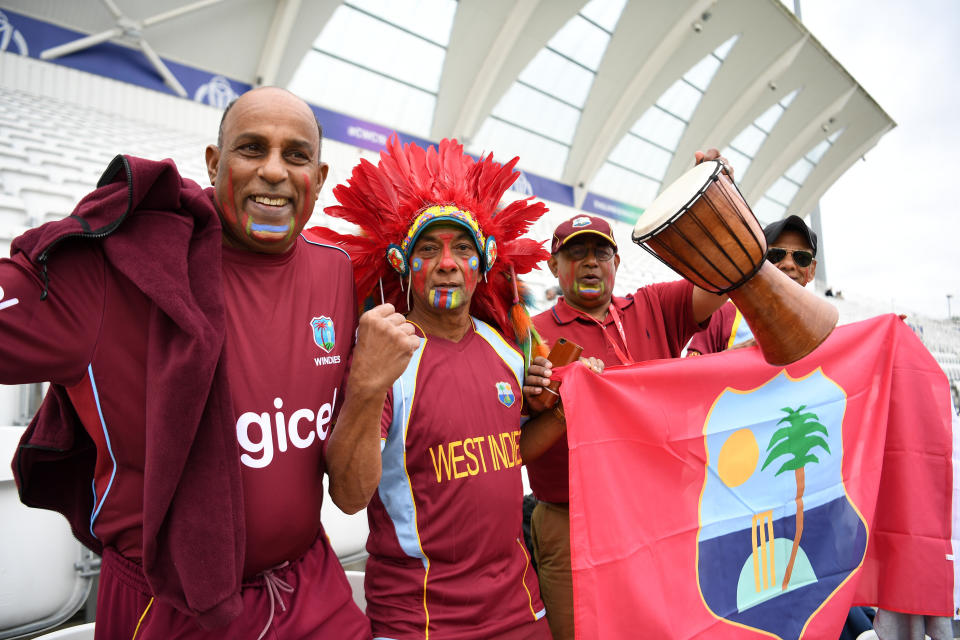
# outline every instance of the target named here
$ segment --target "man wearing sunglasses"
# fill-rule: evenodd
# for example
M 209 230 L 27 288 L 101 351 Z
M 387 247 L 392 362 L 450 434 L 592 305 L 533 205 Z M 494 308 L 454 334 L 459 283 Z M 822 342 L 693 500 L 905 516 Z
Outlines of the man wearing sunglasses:
M 814 279 L 816 268 L 817 236 L 798 215 L 791 215 L 764 228 L 764 233 L 768 247 L 766 258 L 785 274 L 800 285 L 805 286 Z M 687 356 L 693 356 L 719 352 L 731 348 L 747 347 L 755 344 L 751 330 L 734 304 L 730 302 L 721 307 L 712 317 L 708 327 L 694 336 L 687 349 Z

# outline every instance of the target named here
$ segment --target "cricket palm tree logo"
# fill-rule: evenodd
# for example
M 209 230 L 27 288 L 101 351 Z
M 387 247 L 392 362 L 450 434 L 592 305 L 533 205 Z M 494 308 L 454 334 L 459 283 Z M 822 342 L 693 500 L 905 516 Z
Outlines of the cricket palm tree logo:
M 335 335 L 334 322 L 330 317 L 324 316 L 311 318 L 310 324 L 313 330 L 313 335 L 315 342 L 320 348 L 329 353 L 335 347 Z
M 796 478 L 796 531 L 788 564 L 786 568 L 781 590 L 786 591 L 789 584 L 798 551 L 803 529 L 803 498 L 805 483 L 804 467 L 810 463 L 819 463 L 819 459 L 810 451 L 819 446 L 830 454 L 829 446 L 825 439 L 818 434 L 828 435 L 828 429 L 819 422 L 819 417 L 812 412 L 802 413 L 807 405 L 802 405 L 795 409 L 788 407 L 780 409 L 787 414 L 776 424 L 787 423 L 787 425 L 775 431 L 771 438 L 767 447 L 768 455 L 760 470 L 764 470 L 772 461 L 783 456 L 789 456 L 788 460 L 784 462 L 775 475 L 779 475 L 786 471 L 793 470 Z

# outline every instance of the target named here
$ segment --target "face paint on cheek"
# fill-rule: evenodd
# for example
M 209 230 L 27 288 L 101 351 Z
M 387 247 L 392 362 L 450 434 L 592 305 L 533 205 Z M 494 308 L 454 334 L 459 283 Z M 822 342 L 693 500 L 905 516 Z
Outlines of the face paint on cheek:
M 576 284 L 575 277 L 575 265 L 571 264 L 563 264 L 558 270 L 558 281 L 562 290 L 566 290 L 575 289 Z
M 475 290 L 480 278 L 479 267 L 479 258 L 476 256 L 471 256 L 466 263 L 466 267 L 463 271 L 465 288 L 469 291 Z
M 288 239 L 293 235 L 296 229 L 302 229 L 306 224 L 312 214 L 314 201 L 311 192 L 312 187 L 309 174 L 303 174 L 304 190 L 304 198 L 303 209 L 295 219 L 294 224 L 290 226 L 290 230 L 288 234 Z
M 233 184 L 232 169 L 228 169 L 227 186 L 229 195 L 229 199 L 218 198 L 218 203 L 226 225 L 241 228 L 246 225 L 239 222 L 236 208 Z
M 426 287 L 426 271 L 425 273 L 423 262 L 421 258 L 413 258 L 410 262 L 410 266 L 412 287 L 420 294 L 426 297 L 428 293 Z

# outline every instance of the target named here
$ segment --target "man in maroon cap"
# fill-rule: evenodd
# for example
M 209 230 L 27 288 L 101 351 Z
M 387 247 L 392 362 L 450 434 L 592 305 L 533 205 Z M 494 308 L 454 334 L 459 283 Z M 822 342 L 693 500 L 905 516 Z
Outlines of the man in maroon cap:
M 685 280 L 649 285 L 625 297 L 613 297 L 616 272 L 620 262 L 615 238 L 608 223 L 601 217 L 578 215 L 558 225 L 553 235 L 549 268 L 558 281 L 563 294 L 552 308 L 532 318 L 536 328 L 546 343 L 553 344 L 561 337 L 583 346 L 583 356 L 599 358 L 607 364 L 627 364 L 654 359 L 677 357 L 690 338 L 722 303 L 725 298 L 708 293 Z M 533 491 L 538 500 L 531 519 L 531 530 L 542 595 L 554 639 L 574 638 L 573 599 L 569 534 L 568 457 L 566 432 L 551 443 L 542 438 L 536 445 L 521 449 Z M 543 375 L 548 378 L 551 372 L 548 368 Z

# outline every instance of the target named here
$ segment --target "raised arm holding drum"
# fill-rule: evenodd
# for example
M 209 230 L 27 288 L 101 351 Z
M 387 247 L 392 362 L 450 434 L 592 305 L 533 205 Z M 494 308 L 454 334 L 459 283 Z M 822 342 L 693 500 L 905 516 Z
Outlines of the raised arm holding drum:
M 732 182 L 732 169 L 714 148 L 703 154 L 697 153 L 697 165 L 670 187 L 645 211 L 633 233 L 633 240 L 683 276 L 685 280 L 649 285 L 624 298 L 611 295 L 620 258 L 610 225 L 601 218 L 581 214 L 560 224 L 553 234 L 549 266 L 564 293 L 553 308 L 533 318 L 537 331 L 550 345 L 561 337 L 583 346 L 583 355 L 601 358 L 606 363 L 625 364 L 679 356 L 683 346 L 730 294 L 753 328 L 766 360 L 774 364 L 786 364 L 810 352 L 829 334 L 836 322 L 836 311 L 809 293 L 810 300 L 796 300 L 805 290 L 764 260 L 767 247 L 759 224 Z M 542 439 L 533 444 L 521 438 L 521 451 L 537 503 L 531 518 L 531 532 L 543 598 L 554 639 L 574 638 L 573 601 L 569 538 L 569 500 L 567 439 L 561 424 L 555 443 L 545 447 Z M 548 361 L 531 366 L 525 389 L 535 407 L 539 384 L 546 385 L 552 372 Z M 789 323 L 772 323 L 769 319 L 789 317 Z M 780 327 L 787 327 L 791 334 L 783 337 Z

